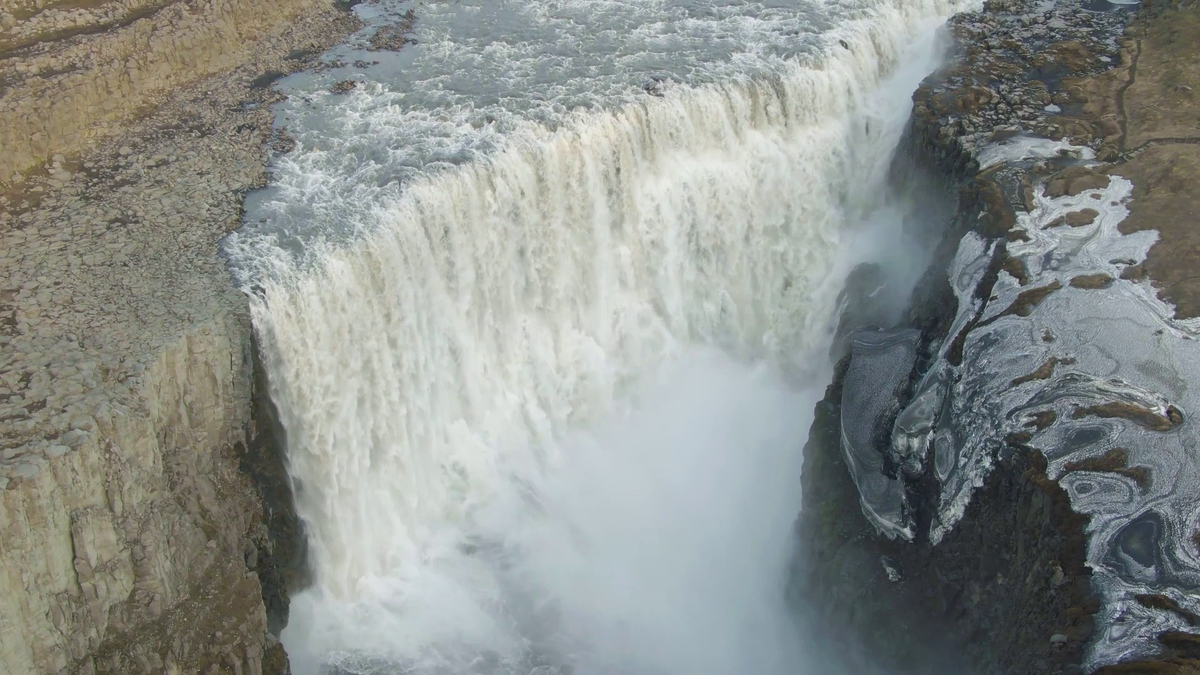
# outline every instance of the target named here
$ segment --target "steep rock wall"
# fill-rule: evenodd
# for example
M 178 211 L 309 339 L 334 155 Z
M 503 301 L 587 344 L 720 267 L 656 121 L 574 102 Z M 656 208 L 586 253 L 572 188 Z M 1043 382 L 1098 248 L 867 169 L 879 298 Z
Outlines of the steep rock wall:
M 1129 590 L 1094 541 L 1100 530 L 1086 509 L 1110 520 L 1119 507 L 1081 501 L 1080 476 L 1134 483 L 1145 493 L 1153 487 L 1151 471 L 1135 458 L 1159 451 L 1149 440 L 1099 454 L 1079 438 L 1041 435 L 1056 424 L 1056 412 L 1045 407 L 1005 419 L 973 486 L 961 510 L 952 507 L 930 456 L 920 477 L 903 477 L 918 532 L 913 543 L 883 538 L 862 514 L 858 489 L 846 468 L 840 443 L 845 361 L 819 407 L 805 455 L 797 594 L 819 608 L 834 637 L 854 648 L 863 645 L 893 672 L 1064 673 L 1197 673 L 1195 622 L 1186 579 L 1174 575 L 1175 548 L 1196 545 L 1156 534 L 1123 538 L 1115 545 L 1156 559 L 1146 565 L 1160 577 L 1153 590 Z M 1193 85 L 1173 79 L 1195 51 L 1186 37 L 1197 17 L 1186 4 L 1150 3 L 1137 15 L 1111 5 L 1046 5 L 1004 0 L 950 22 L 958 48 L 946 67 L 926 80 L 915 96 L 911 156 L 949 179 L 959 207 L 912 302 L 904 325 L 922 330 L 915 379 L 936 363 L 962 364 L 965 350 L 988 356 L 977 368 L 1032 354 L 997 353 L 979 345 L 988 325 L 1007 316 L 1038 316 L 1037 304 L 1062 286 L 1087 294 L 1119 284 L 1112 274 L 1091 274 L 1048 285 L 1036 278 L 1057 266 L 1030 260 L 1027 243 L 1078 237 L 1099 246 L 1114 239 L 1110 215 L 1082 208 L 1052 221 L 1045 213 L 1051 200 L 1097 200 L 1133 180 L 1133 199 L 1104 205 L 1131 211 L 1122 233 L 1161 226 L 1153 287 L 1177 301 L 1195 290 L 1172 281 L 1190 267 L 1173 224 L 1192 206 L 1171 182 L 1190 165 L 1195 140 L 1171 127 L 1153 141 L 1134 145 L 1135 131 L 1155 124 L 1154 113 L 1194 110 Z M 1089 366 L 1070 358 L 1051 358 L 999 386 L 1000 394 L 1063 377 L 1087 378 Z M 1157 434 L 1185 423 L 1191 411 L 1167 408 L 1162 417 L 1135 417 L 1140 408 L 1108 406 Z M 1068 331 L 1031 333 L 1036 343 L 1071 343 L 1070 330 L 1087 332 L 1060 303 L 1053 311 Z M 964 284 L 956 257 L 968 235 L 981 246 L 973 279 Z M 1181 157 L 1155 174 L 1145 169 L 1155 141 Z M 1133 265 L 1113 253 L 1100 263 L 1129 266 L 1121 278 L 1140 279 L 1152 265 Z M 1184 501 L 1194 488 L 1184 476 L 1171 490 Z M 1114 290 L 1100 297 L 1116 305 L 1129 299 Z M 914 379 L 899 406 L 911 400 L 919 383 Z M 1057 418 L 1084 419 L 1093 407 Z M 1143 519 L 1135 513 L 1124 522 L 1131 531 Z M 978 459 L 963 454 L 949 471 Z M 1148 214 L 1176 213 L 1151 225 Z M 846 321 L 870 325 L 870 317 L 850 317 Z M 1185 317 L 1186 303 L 1178 302 L 1175 318 Z M 1085 458 L 1068 456 L 1079 442 Z M 1137 101 L 1125 93 L 1140 87 Z
M 234 291 L 217 251 L 219 239 L 240 223 L 242 195 L 263 185 L 273 132 L 271 105 L 283 95 L 264 85 L 288 72 L 312 67 L 321 53 L 359 27 L 355 17 L 328 2 L 12 2 L 0 0 L 0 133 L 9 177 L 26 166 L 13 157 L 82 151 L 79 157 L 54 156 L 45 175 L 31 171 L 0 197 L 0 673 L 284 673 L 288 657 L 274 636 L 286 623 L 289 587 L 302 581 L 303 541 L 253 344 L 245 297 Z M 21 124 L 41 125 L 42 139 L 30 139 Z M 55 71 L 72 54 L 72 71 Z
M 204 326 L 165 349 L 146 372 L 140 390 L 141 406 L 117 406 L 77 424 L 83 440 L 73 451 L 26 460 L 0 496 L 0 654 L 4 672 L 207 672 L 210 666 L 258 674 L 270 647 L 257 567 L 272 549 L 256 488 L 237 465 L 249 444 L 263 445 L 251 419 L 252 367 L 247 325 L 233 317 Z

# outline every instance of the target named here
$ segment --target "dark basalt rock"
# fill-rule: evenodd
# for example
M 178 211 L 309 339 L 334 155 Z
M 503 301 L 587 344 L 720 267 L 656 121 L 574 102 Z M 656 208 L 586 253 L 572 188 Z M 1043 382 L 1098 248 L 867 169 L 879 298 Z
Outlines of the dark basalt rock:
M 276 637 L 287 624 L 291 593 L 302 589 L 310 583 L 310 574 L 307 565 L 307 540 L 302 521 L 296 511 L 293 491 L 285 460 L 285 433 L 270 395 L 265 366 L 261 362 L 255 339 L 252 343 L 254 369 L 253 416 L 254 427 L 249 446 L 240 456 L 242 471 L 251 477 L 265 508 L 266 517 L 265 530 L 255 543 L 256 550 L 247 552 L 247 565 L 259 576 L 268 622 L 268 631 Z M 282 647 L 275 643 L 282 655 Z M 284 653 L 283 664 L 288 663 Z
M 416 39 L 412 37 L 413 28 L 416 21 L 416 16 L 414 10 L 410 9 L 400 17 L 396 23 L 386 25 L 378 30 L 368 41 L 368 51 L 398 51 L 408 44 L 416 44 Z
M 1125 24 L 1135 15 L 1122 11 L 1095 14 L 1063 0 L 1052 10 L 1013 0 L 950 21 L 958 45 L 949 65 L 928 79 L 916 94 L 906 157 L 941 175 L 959 203 L 898 330 L 851 333 L 863 320 L 851 300 L 839 333 L 884 338 L 912 327 L 911 350 L 896 351 L 896 367 L 874 377 L 883 395 L 865 395 L 864 384 L 879 365 L 889 363 L 886 348 L 865 342 L 840 361 L 825 399 L 818 405 L 804 460 L 804 510 L 798 523 L 799 553 L 791 592 L 849 649 L 862 646 L 891 672 L 1068 673 L 1199 672 L 1200 638 L 1186 631 L 1200 614 L 1179 592 L 1193 587 L 1194 572 L 1177 548 L 1187 537 L 1176 516 L 1150 508 L 1124 520 L 1097 557 L 1089 552 L 1089 516 L 1076 511 L 1112 479 L 1146 499 L 1161 492 L 1160 469 L 1147 461 L 1148 445 L 1112 446 L 1116 439 L 1172 434 L 1189 423 L 1179 408 L 1140 384 L 1096 374 L 1095 364 L 1031 349 L 1019 366 L 1004 370 L 1004 386 L 1031 393 L 991 429 L 977 433 L 987 444 L 966 457 L 955 442 L 939 446 L 939 434 L 960 434 L 967 421 L 941 391 L 964 373 L 979 373 L 988 360 L 1005 359 L 1006 331 L 1028 324 L 1038 349 L 1070 349 L 1076 337 L 1038 319 L 1080 292 L 1104 298 L 1137 262 L 1115 256 L 1080 274 L 1046 275 L 1060 259 L 1030 259 L 1044 231 L 1062 224 L 1054 238 L 1114 226 L 1106 204 L 1062 210 L 1061 220 L 1028 222 L 1045 209 L 1040 199 L 1067 199 L 1109 190 L 1110 176 L 1080 160 L 1112 161 L 1120 132 L 1109 118 L 1088 118 L 1072 78 L 1097 75 L 1120 62 Z M 1141 609 L 1130 615 L 1167 627 L 1121 657 L 1110 626 L 1131 604 Z M 947 476 L 982 461 L 963 481 L 976 481 L 950 511 Z M 887 283 L 864 273 L 849 288 Z M 911 518 L 912 541 L 892 535 Z M 895 384 L 893 370 L 912 369 L 907 383 Z M 1059 138 L 1072 144 L 1039 156 Z M 1124 593 L 1140 586 L 1170 591 Z M 1104 528 L 1113 527 L 1111 516 L 1099 516 Z
M 851 336 L 851 361 L 845 375 L 841 399 L 841 445 L 845 462 L 858 488 L 864 515 L 888 537 L 911 540 L 913 536 L 912 522 L 905 496 L 905 489 L 894 467 L 888 466 L 888 455 L 879 451 L 891 429 L 891 424 L 899 410 L 897 403 L 898 396 L 907 385 L 916 357 L 916 347 L 921 334 L 913 328 L 887 331 L 861 330 Z

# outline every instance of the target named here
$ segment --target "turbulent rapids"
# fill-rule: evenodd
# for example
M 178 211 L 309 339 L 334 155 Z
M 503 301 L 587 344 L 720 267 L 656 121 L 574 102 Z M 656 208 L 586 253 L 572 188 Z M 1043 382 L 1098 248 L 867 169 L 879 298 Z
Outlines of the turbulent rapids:
M 325 95 L 319 74 L 287 82 L 293 102 L 281 112 L 299 147 L 276 162 L 273 186 L 253 199 L 245 227 L 226 242 L 226 251 L 248 292 L 286 438 L 298 509 L 308 529 L 314 586 L 293 598 L 290 624 L 282 636 L 297 672 L 740 673 L 826 672 L 783 600 L 798 505 L 800 454 L 814 401 L 829 379 L 828 355 L 839 292 L 850 268 L 870 260 L 890 267 L 897 307 L 924 261 L 902 226 L 905 202 L 887 190 L 887 171 L 908 114 L 910 92 L 934 64 L 934 27 L 956 7 L 946 2 L 743 3 L 538 0 L 530 3 L 429 3 L 417 8 L 416 44 L 367 72 L 371 80 L 346 98 Z M 402 8 L 382 4 L 363 9 L 368 21 Z M 339 59 L 368 54 L 349 44 Z

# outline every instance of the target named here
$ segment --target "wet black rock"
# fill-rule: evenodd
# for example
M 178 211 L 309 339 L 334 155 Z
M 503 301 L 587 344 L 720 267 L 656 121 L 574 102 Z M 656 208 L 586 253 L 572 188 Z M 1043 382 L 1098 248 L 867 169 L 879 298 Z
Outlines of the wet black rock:
M 798 527 L 800 552 L 792 591 L 797 599 L 818 610 L 834 641 L 845 641 L 847 649 L 863 648 L 892 672 L 1081 673 L 1099 605 L 1087 561 L 1086 517 L 1073 511 L 1068 493 L 1048 476 L 1048 460 L 1019 432 L 995 440 L 991 462 L 954 525 L 931 539 L 941 507 L 937 458 L 925 454 L 942 413 L 934 394 L 924 410 L 909 403 L 941 386 L 933 367 L 939 360 L 962 363 L 962 338 L 978 324 L 997 319 L 980 315 L 1000 273 L 1028 277 L 1028 271 L 1006 253 L 1007 241 L 1020 241 L 1016 220 L 1029 201 L 1028 167 L 1011 170 L 982 151 L 1029 137 L 1064 139 L 1095 150 L 1109 142 L 1097 125 L 1067 133 L 1058 113 L 1080 109 L 1064 88 L 1064 79 L 1099 74 L 1117 62 L 1128 11 L 1091 13 L 1066 0 L 1053 5 L 1017 0 L 990 1 L 982 13 L 963 13 L 949 22 L 956 48 L 948 65 L 925 81 L 916 95 L 905 160 L 940 176 L 958 209 L 941 223 L 945 231 L 903 320 L 888 336 L 910 328 L 911 351 L 904 351 L 904 381 L 896 385 L 889 376 L 874 378 L 890 398 L 884 405 L 860 405 L 864 378 L 855 374 L 877 361 L 868 348 L 842 358 L 824 400 L 819 404 L 805 453 L 803 510 Z M 865 269 L 851 278 L 842 336 L 871 321 L 870 292 L 884 282 Z M 947 276 L 964 236 L 973 232 L 981 244 L 973 283 L 960 287 Z M 1128 549 L 1147 559 L 1155 549 L 1148 525 L 1130 535 Z M 1038 166 L 1047 176 L 1073 159 L 1052 157 Z M 897 522 L 911 527 L 911 541 L 895 536 Z M 896 414 L 907 406 L 915 411 L 899 420 Z M 864 468 L 874 467 L 870 481 L 863 481 Z M 862 508 L 874 500 L 890 507 Z

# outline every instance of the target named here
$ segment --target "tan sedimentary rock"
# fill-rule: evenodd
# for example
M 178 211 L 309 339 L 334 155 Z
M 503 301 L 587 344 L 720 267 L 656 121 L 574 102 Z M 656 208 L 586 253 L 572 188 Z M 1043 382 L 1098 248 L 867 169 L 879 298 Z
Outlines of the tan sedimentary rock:
M 308 9 L 330 6 L 331 0 L 113 0 L 109 2 L 54 2 L 23 0 L 4 0 L 0 5 L 0 54 L 9 57 L 0 61 L 0 182 L 10 181 L 18 173 L 47 161 L 54 153 L 72 154 L 112 132 L 119 121 L 155 105 L 173 88 L 228 69 L 245 60 L 247 50 L 258 39 Z
M 155 672 L 173 663 L 188 673 L 203 660 L 226 659 L 222 651 L 205 648 L 229 646 L 240 667 L 261 661 L 266 641 L 266 619 L 257 577 L 245 567 L 248 534 L 253 535 L 261 505 L 232 459 L 250 424 L 250 368 L 245 328 L 232 319 L 203 327 L 164 349 L 146 372 L 141 391 L 144 407 L 108 406 L 78 421 L 73 447 L 53 445 L 38 456 L 24 456 L 0 493 L 0 667 L 6 673 L 88 671 Z M 230 639 L 219 645 L 189 644 L 190 655 L 171 642 L 171 636 L 146 624 L 171 623 L 168 611 L 200 592 L 207 610 L 186 618 L 197 624 L 213 623 L 213 610 L 256 601 L 245 611 L 227 612 L 236 625 L 225 627 Z M 218 574 L 223 583 L 203 587 L 199 581 Z
M 0 193 L 0 673 L 284 673 L 287 657 L 268 629 L 278 631 L 286 605 L 282 576 L 299 538 L 294 513 L 282 517 L 290 539 L 281 544 L 279 494 L 289 498 L 281 466 L 263 464 L 246 299 L 233 289 L 217 249 L 220 238 L 239 225 L 242 193 L 265 183 L 264 164 L 272 131 L 271 105 L 280 95 L 255 84 L 312 63 L 294 55 L 318 53 L 356 28 L 356 21 L 326 0 L 197 1 L 121 0 L 0 0 L 0 172 L 11 176 L 35 158 L 46 171 L 28 174 L 17 189 Z

